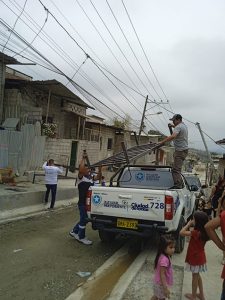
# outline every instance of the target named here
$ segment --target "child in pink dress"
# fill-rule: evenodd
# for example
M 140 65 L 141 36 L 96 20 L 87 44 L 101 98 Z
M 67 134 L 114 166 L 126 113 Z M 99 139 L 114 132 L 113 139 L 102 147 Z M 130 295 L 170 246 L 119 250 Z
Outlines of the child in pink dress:
M 151 300 L 163 300 L 170 297 L 170 288 L 173 284 L 173 271 L 171 261 L 171 257 L 174 253 L 175 249 L 175 241 L 169 236 L 164 235 L 166 236 L 161 236 L 158 248 L 158 251 L 155 260 L 155 271 L 153 281 L 153 292 L 154 294 Z

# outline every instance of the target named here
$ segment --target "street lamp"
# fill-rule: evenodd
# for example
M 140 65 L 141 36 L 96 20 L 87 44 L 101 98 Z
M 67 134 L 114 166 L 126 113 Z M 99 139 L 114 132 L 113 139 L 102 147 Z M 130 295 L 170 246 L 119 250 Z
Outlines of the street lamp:
M 162 114 L 162 112 L 160 111 L 158 112 L 145 115 L 145 117 L 149 116 Z

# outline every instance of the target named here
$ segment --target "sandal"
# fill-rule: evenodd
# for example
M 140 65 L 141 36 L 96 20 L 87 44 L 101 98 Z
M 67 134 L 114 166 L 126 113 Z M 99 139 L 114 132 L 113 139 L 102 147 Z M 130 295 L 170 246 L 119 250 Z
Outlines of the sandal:
M 200 295 L 201 294 L 196 294 L 197 298 L 199 298 L 201 300 L 205 300 L 205 299 L 204 295 L 202 299 Z

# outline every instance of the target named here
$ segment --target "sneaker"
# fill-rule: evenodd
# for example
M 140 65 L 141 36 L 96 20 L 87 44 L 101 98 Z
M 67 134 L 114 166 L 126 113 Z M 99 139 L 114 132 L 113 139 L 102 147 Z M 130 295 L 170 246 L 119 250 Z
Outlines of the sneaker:
M 69 231 L 69 235 L 73 237 L 78 240 L 79 240 L 79 238 L 78 234 L 74 233 L 76 232 L 71 231 L 70 233 Z
M 82 239 L 79 239 L 78 237 L 78 241 L 86 245 L 91 245 L 93 242 L 87 238 L 86 237 Z
M 53 212 L 54 208 L 50 207 L 49 208 L 48 206 L 47 211 L 52 212 Z

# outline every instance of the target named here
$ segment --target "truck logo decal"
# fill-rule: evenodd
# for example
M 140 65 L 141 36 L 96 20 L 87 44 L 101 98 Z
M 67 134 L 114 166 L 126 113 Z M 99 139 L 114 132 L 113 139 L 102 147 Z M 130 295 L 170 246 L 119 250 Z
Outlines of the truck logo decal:
M 96 194 L 92 197 L 92 201 L 94 205 L 99 205 L 100 204 L 102 199 L 100 195 Z
M 136 173 L 135 177 L 137 181 L 143 181 L 144 179 L 144 173 L 140 172 Z
M 128 207 L 127 202 L 126 202 L 122 204 L 118 203 L 118 201 L 104 201 L 104 207 L 119 208 L 127 209 Z
M 160 202 L 150 202 L 149 204 L 135 203 L 131 203 L 131 210 L 144 211 L 149 211 L 149 209 L 164 209 L 164 203 Z
M 131 203 L 131 210 L 146 211 L 150 210 L 149 209 L 149 205 L 147 204 L 141 204 L 143 203 L 139 204 L 135 203 Z
M 158 174 L 146 174 L 146 181 L 159 181 L 160 179 L 160 175 Z

